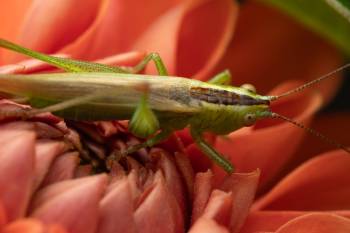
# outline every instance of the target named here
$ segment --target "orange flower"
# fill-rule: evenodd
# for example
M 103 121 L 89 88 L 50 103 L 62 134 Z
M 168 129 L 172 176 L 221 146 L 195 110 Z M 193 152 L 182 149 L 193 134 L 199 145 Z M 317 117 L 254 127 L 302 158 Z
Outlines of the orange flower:
M 157 148 L 143 150 L 115 165 L 108 175 L 103 172 L 103 162 L 111 153 L 139 140 L 126 131 L 125 122 L 99 122 L 95 123 L 65 122 L 49 113 L 24 121 L 3 117 L 0 126 L 0 140 L 4 145 L 0 150 L 0 232 L 185 232 L 331 232 L 348 232 L 350 228 L 349 180 L 347 174 L 350 160 L 344 152 L 336 151 L 317 156 L 302 164 L 307 159 L 325 150 L 319 147 L 298 149 L 300 144 L 308 145 L 310 139 L 304 140 L 305 132 L 287 123 L 267 120 L 224 137 L 210 137 L 216 148 L 230 158 L 240 172 L 227 176 L 200 153 L 184 130 Z M 115 65 L 135 65 L 148 51 L 158 51 L 163 58 L 171 74 L 206 80 L 219 69 L 230 68 L 234 84 L 253 83 L 260 93 L 280 93 L 298 85 L 303 81 L 315 78 L 337 67 L 341 60 L 338 52 L 321 39 L 280 13 L 249 0 L 240 7 L 231 0 L 161 0 L 139 1 L 104 0 L 72 1 L 32 1 L 4 0 L 1 4 L 0 36 L 39 51 L 58 54 Z M 273 104 L 274 110 L 308 125 L 318 109 L 330 100 L 339 85 L 339 78 L 320 84 L 321 94 L 309 90 Z M 38 61 L 28 60 L 19 62 L 23 57 L 0 49 L 0 73 L 31 73 L 52 71 L 51 67 Z M 0 103 L 1 111 L 28 107 L 2 99 Z M 327 127 L 330 137 L 340 132 Z M 257 199 L 249 212 L 256 190 Z M 151 65 L 145 72 L 155 73 Z M 322 123 L 330 119 L 321 118 L 316 121 Z

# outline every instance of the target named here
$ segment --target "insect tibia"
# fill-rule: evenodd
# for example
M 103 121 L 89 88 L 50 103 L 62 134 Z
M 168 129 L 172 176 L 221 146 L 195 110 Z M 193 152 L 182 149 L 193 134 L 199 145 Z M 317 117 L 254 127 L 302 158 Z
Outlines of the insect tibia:
M 350 154 L 350 149 L 334 140 L 326 136 L 311 128 L 304 126 L 304 125 L 289 118 L 276 113 L 272 113 L 271 116 L 273 118 L 277 118 L 288 122 L 302 129 L 306 130 L 306 131 L 314 136 L 319 138 L 331 145 L 343 150 L 349 154 Z
M 294 89 L 288 91 L 280 95 L 276 96 L 270 96 L 270 101 L 273 101 L 289 95 L 296 93 L 301 91 L 326 79 L 334 77 L 333 76 L 333 75 L 350 67 L 350 63 L 348 63 L 344 65 L 322 76 L 318 78 L 300 86 Z

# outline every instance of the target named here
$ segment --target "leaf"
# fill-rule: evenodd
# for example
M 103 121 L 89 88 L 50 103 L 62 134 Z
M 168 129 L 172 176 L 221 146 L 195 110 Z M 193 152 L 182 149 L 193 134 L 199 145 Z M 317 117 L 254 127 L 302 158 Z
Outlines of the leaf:
M 328 0 L 324 1 L 316 0 L 276 0 L 260 0 L 260 1 L 281 9 L 294 18 L 327 39 L 349 56 L 350 56 L 350 17 L 346 17 L 350 15 L 350 3 L 346 0 Z M 334 5 L 341 6 L 336 9 Z
M 329 7 L 330 6 L 341 15 L 348 20 L 349 24 L 350 22 L 350 1 L 348 0 L 326 0 L 324 1 L 328 3 Z

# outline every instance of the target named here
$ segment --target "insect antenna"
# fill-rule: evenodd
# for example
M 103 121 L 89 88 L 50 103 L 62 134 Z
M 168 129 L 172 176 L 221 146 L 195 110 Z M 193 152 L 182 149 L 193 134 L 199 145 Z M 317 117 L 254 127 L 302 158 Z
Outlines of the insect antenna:
M 291 119 L 282 115 L 276 113 L 272 113 L 271 116 L 272 118 L 276 118 L 281 119 L 290 123 L 291 123 L 296 126 L 307 131 L 309 133 L 315 136 L 320 138 L 329 144 L 330 144 L 338 148 L 343 150 L 349 154 L 350 154 L 350 149 L 346 148 L 345 146 L 326 136 L 311 128 L 307 127 L 302 124 Z
M 341 71 L 350 67 L 350 63 L 348 63 L 344 65 L 316 79 L 309 82 L 294 89 L 288 91 L 280 95 L 274 96 L 270 96 L 270 101 L 273 101 L 281 98 L 301 91 L 308 87 L 318 83 L 325 79 L 330 78 L 335 74 Z

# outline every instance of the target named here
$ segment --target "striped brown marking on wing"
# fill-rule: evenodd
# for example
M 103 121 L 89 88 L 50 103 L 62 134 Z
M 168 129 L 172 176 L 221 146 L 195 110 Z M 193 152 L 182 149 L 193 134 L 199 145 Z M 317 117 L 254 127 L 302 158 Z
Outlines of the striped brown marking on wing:
M 263 100 L 255 99 L 247 95 L 243 95 L 228 91 L 224 90 L 208 88 L 198 87 L 192 87 L 190 90 L 190 95 L 192 98 L 207 102 L 209 103 L 227 105 L 261 105 L 261 104 L 265 105 L 269 105 L 269 101 L 267 100 Z

